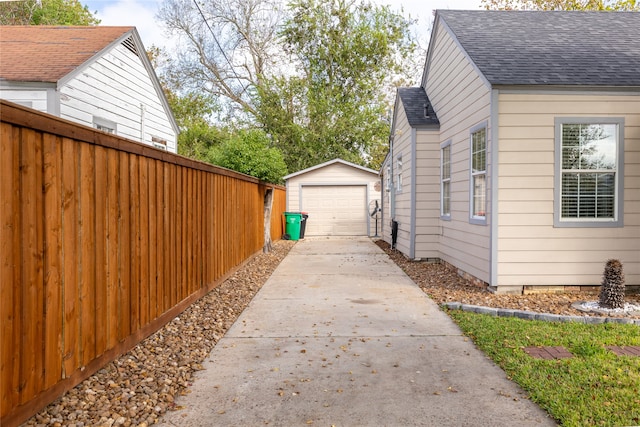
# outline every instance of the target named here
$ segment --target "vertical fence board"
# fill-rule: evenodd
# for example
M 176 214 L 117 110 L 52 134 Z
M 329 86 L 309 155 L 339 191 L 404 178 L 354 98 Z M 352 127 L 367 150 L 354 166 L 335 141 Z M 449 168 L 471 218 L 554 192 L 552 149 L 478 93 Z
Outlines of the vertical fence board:
M 119 153 L 119 210 L 118 217 L 119 221 L 118 244 L 119 257 L 118 262 L 119 268 L 118 291 L 118 316 L 119 320 L 118 325 L 118 340 L 122 341 L 132 333 L 131 316 L 131 268 L 132 250 L 131 219 L 133 215 L 131 211 L 130 162 L 131 156 L 126 153 Z
M 182 298 L 182 294 L 184 267 L 184 251 L 182 238 L 184 234 L 183 220 L 184 206 L 184 195 L 183 176 L 181 168 L 176 168 L 176 196 L 175 204 L 176 202 L 175 233 L 175 248 L 176 246 L 175 258 L 176 280 L 174 285 L 175 287 L 175 300 L 174 304 L 178 303 Z
M 78 279 L 78 270 L 77 266 L 78 258 L 77 244 L 78 238 L 78 168 L 78 145 L 75 141 L 63 138 L 62 147 L 63 213 L 63 265 L 64 277 L 63 281 L 64 319 L 64 351 L 63 355 L 64 365 L 64 376 L 69 377 L 79 366 L 79 351 L 78 340 L 80 328 L 79 324 L 78 291 L 77 285 Z
M 41 241 L 42 223 L 42 181 L 41 136 L 34 131 L 24 129 L 23 134 L 23 142 L 21 151 L 20 168 L 21 172 L 20 181 L 21 188 L 20 195 L 20 203 L 23 221 L 22 226 L 22 269 L 23 293 L 21 358 L 20 383 L 20 403 L 26 403 L 41 387 L 42 377 L 42 354 L 43 350 L 42 329 L 43 296 L 41 290 L 43 264 L 42 259 L 43 250 Z
M 181 226 L 180 231 L 180 280 L 180 289 L 178 301 L 184 299 L 187 293 L 188 281 L 188 253 L 187 248 L 188 242 L 186 238 L 187 234 L 187 227 L 189 211 L 188 206 L 188 177 L 189 171 L 186 169 L 181 171 L 180 189 L 181 199 L 180 203 L 181 211 L 180 222 Z
M 19 356 L 20 352 L 19 342 L 21 329 L 21 319 L 16 310 L 21 304 L 20 289 L 21 277 L 19 251 L 20 235 L 19 197 L 20 193 L 19 172 L 19 154 L 20 148 L 17 134 L 19 130 L 2 122 L 0 130 L 0 283 L 0 325 L 2 349 L 2 356 L 0 360 L 0 376 L 2 380 L 0 386 L 0 404 L 2 417 L 6 414 L 11 407 L 18 403 L 19 396 L 18 391 Z
M 203 241 L 202 218 L 202 207 L 203 203 L 202 199 L 203 183 L 203 171 L 196 171 L 196 180 L 195 186 L 196 198 L 195 202 L 196 214 L 196 229 L 195 238 L 196 252 L 195 256 L 196 264 L 196 270 L 195 274 L 196 278 L 196 289 L 199 289 L 203 287 L 202 267 L 202 247 Z
M 221 276 L 223 258 L 225 251 L 223 235 L 222 233 L 224 229 L 222 225 L 222 219 L 224 208 L 224 201 L 221 195 L 222 183 L 224 176 L 215 176 L 215 205 L 214 203 L 215 210 L 214 233 L 216 237 L 214 245 L 217 249 L 214 254 L 215 262 L 215 279 L 218 280 Z
M 150 292 L 149 288 L 150 284 L 149 273 L 149 213 L 150 209 L 149 202 L 149 188 L 148 167 L 149 159 L 143 157 L 139 157 L 139 169 L 140 173 L 139 192 L 140 221 L 138 227 L 140 231 L 139 235 L 140 241 L 139 266 L 140 272 L 139 284 L 140 288 L 139 299 L 140 326 L 147 324 L 149 320 L 149 298 Z
M 206 220 L 207 225 L 206 240 L 207 245 L 205 250 L 206 256 L 205 260 L 207 269 L 207 283 L 212 283 L 215 281 L 214 266 L 214 260 L 212 254 L 214 254 L 214 240 L 213 215 L 215 207 L 214 192 L 213 186 L 214 180 L 214 176 L 211 174 L 207 174 L 207 186 L 206 209 L 207 209 Z
M 107 177 L 107 155 L 106 150 L 102 147 L 97 146 L 94 148 L 95 156 L 95 170 L 94 187 L 95 201 L 93 209 L 95 213 L 95 282 L 94 286 L 95 290 L 95 353 L 97 357 L 102 354 L 107 350 L 108 332 L 108 300 L 106 279 L 107 253 L 108 248 L 106 244 L 107 240 L 106 234 L 107 232 L 107 198 L 103 196 L 107 191 L 108 180 Z
M 80 234 L 81 241 L 80 246 L 80 260 L 79 265 L 81 270 L 79 285 L 81 320 L 80 321 L 81 347 L 81 359 L 84 367 L 95 358 L 96 334 L 95 309 L 96 298 L 95 279 L 95 195 L 94 191 L 95 169 L 94 147 L 83 143 L 80 147 Z
M 148 266 L 148 280 L 149 286 L 148 301 L 148 320 L 154 320 L 157 316 L 157 264 L 157 241 L 156 224 L 158 211 L 156 187 L 157 188 L 155 159 L 148 159 L 148 203 L 149 207 L 148 222 L 148 253 L 146 262 Z
M 130 311 L 131 333 L 134 333 L 140 329 L 140 266 L 141 262 L 140 255 L 140 241 L 141 237 L 140 220 L 140 165 L 138 156 L 131 156 L 130 161 L 130 197 L 129 201 L 130 207 L 130 232 L 132 245 L 131 250 L 131 257 L 132 263 L 131 268 L 130 291 Z
M 194 183 L 196 172 L 195 170 L 188 170 L 187 192 L 189 196 L 188 199 L 188 206 L 189 212 L 187 220 L 187 236 L 195 236 L 195 187 Z M 185 297 L 195 291 L 194 280 L 195 265 L 194 260 L 195 239 L 189 239 L 187 242 L 187 259 L 188 257 L 187 265 L 188 269 L 187 280 L 187 285 Z
M 44 317 L 45 315 L 44 360 L 45 364 L 44 371 L 45 379 L 44 388 L 52 387 L 61 379 L 62 357 L 63 308 L 62 301 L 62 266 L 61 201 L 61 177 L 59 173 L 62 164 L 60 139 L 54 136 L 45 134 L 43 138 L 44 168 L 44 210 L 45 252 L 44 256 L 45 266 L 45 280 L 44 284 L 45 300 Z
M 120 173 L 118 153 L 114 150 L 107 151 L 107 162 L 106 207 L 106 279 L 107 328 L 107 348 L 113 348 L 118 342 L 118 315 L 119 295 L 118 290 L 119 268 L 118 258 L 119 238 L 118 224 L 119 206 L 119 196 L 118 196 Z
M 157 237 L 156 267 L 157 275 L 156 298 L 157 310 L 157 314 L 160 315 L 165 312 L 168 307 L 165 306 L 164 297 L 165 270 L 164 251 L 164 244 L 167 237 L 164 233 L 165 207 L 164 198 L 165 181 L 163 163 L 158 161 L 155 162 L 156 172 L 156 190 L 157 206 L 156 211 L 157 215 L 156 230 L 153 230 Z
M 165 243 L 164 250 L 164 273 L 165 281 L 163 285 L 163 297 L 165 310 L 173 305 L 171 294 L 172 283 L 175 283 L 172 274 L 172 268 L 175 264 L 174 258 L 171 257 L 172 241 L 172 224 L 171 215 L 174 211 L 174 205 L 171 205 L 171 188 L 175 188 L 172 176 L 173 165 L 164 164 L 163 168 L 164 172 L 163 204 L 164 208 L 163 221 L 163 239 Z

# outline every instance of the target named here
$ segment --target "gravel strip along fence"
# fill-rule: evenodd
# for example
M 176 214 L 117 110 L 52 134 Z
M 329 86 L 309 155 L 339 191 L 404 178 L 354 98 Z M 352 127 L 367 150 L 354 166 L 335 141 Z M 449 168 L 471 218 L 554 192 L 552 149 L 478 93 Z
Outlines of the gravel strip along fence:
M 103 427 L 118 426 L 146 426 L 155 424 L 166 411 L 179 409 L 174 402 L 175 397 L 188 393 L 194 372 L 203 369 L 201 363 L 209 354 L 218 341 L 235 321 L 296 242 L 280 241 L 274 244 L 272 253 L 257 255 L 219 286 L 195 303 L 160 330 L 71 390 L 27 421 L 24 426 L 72 426 L 76 427 L 93 426 Z

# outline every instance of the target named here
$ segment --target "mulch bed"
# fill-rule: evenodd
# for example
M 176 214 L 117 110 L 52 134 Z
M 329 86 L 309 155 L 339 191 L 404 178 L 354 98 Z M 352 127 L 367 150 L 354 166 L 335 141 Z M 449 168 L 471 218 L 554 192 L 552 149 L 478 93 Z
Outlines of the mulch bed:
M 443 264 L 409 260 L 401 252 L 392 249 L 388 243 L 379 239 L 376 244 L 419 286 L 439 305 L 449 302 L 458 302 L 464 304 L 496 308 L 510 309 L 571 316 L 585 316 L 585 312 L 573 308 L 572 304 L 584 301 L 598 300 L 598 294 L 593 292 L 547 293 L 520 295 L 514 295 L 496 294 L 474 285 Z M 625 299 L 628 303 L 640 304 L 640 295 L 627 295 Z M 588 316 L 609 317 L 604 313 L 590 312 Z M 640 312 L 625 317 L 640 319 Z

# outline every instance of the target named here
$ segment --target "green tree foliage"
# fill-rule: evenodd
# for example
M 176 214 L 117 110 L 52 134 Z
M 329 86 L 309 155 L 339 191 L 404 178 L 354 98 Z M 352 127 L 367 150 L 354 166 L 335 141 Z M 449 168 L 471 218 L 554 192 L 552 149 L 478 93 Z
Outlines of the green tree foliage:
M 635 0 L 616 0 L 612 1 L 600 0 L 482 0 L 481 4 L 488 10 L 579 10 L 612 11 L 640 11 L 640 3 Z
M 191 92 L 181 95 L 176 94 L 175 92 L 166 91 L 168 102 L 173 112 L 181 132 L 178 137 L 178 153 L 187 157 L 207 161 L 207 154 L 211 148 L 215 147 L 228 138 L 225 131 L 211 124 L 207 118 L 215 111 L 215 103 L 209 94 Z
M 262 129 L 272 136 L 271 144 L 283 153 L 289 170 L 299 170 L 338 157 L 377 169 L 380 162 L 379 154 L 387 144 L 389 128 L 387 117 L 395 92 L 389 90 L 398 82 L 410 83 L 412 71 L 404 59 L 414 57 L 418 47 L 410 33 L 411 21 L 385 7 L 374 6 L 366 0 L 295 0 L 282 10 L 282 2 L 274 0 L 212 0 L 194 5 L 193 0 L 165 0 L 159 15 L 167 27 L 184 41 L 173 67 L 186 89 L 213 95 L 220 103 L 229 121 L 238 126 Z
M 79 0 L 25 0 L 21 1 L 14 1 L 0 2 L 0 25 L 76 25 L 81 26 L 98 25 L 100 22 L 89 9 L 81 4 Z
M 298 0 L 290 3 L 290 17 L 285 23 L 281 32 L 285 50 L 292 58 L 298 72 L 294 76 L 268 80 L 259 92 L 259 118 L 286 156 L 287 163 L 294 171 L 338 157 L 376 168 L 380 166 L 378 156 L 372 156 L 381 146 L 386 146 L 389 132 L 387 117 L 390 101 L 386 96 L 386 87 L 392 86 L 391 76 L 403 75 L 405 71 L 399 58 L 411 55 L 416 48 L 409 32 L 410 22 L 387 7 L 374 6 L 370 3 L 344 0 Z
M 211 149 L 207 155 L 207 160 L 214 164 L 246 174 L 270 183 L 281 183 L 283 178 L 287 173 L 287 168 L 281 152 L 277 149 L 270 146 L 269 136 L 262 131 L 253 129 L 240 131 L 221 144 Z
M 176 70 L 171 66 L 172 60 L 164 50 L 152 45 L 148 50 L 147 54 L 154 68 L 159 74 L 159 79 L 172 112 L 180 130 L 178 137 L 178 154 L 202 161 L 207 161 L 207 155 L 210 150 L 228 138 L 227 132 L 213 125 L 210 119 L 220 108 L 212 94 L 205 92 L 199 92 L 186 88 Z

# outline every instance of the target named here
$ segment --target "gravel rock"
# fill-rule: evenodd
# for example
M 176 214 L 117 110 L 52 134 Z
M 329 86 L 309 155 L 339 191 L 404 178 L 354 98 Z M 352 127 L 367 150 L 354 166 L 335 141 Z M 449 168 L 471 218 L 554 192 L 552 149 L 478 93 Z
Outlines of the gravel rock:
M 392 250 L 386 242 L 378 240 L 377 245 L 384 250 L 397 265 L 436 302 L 441 305 L 451 302 L 456 302 L 461 304 L 488 307 L 505 310 L 513 310 L 512 315 L 519 317 L 525 312 L 556 314 L 566 316 L 576 316 L 584 318 L 585 313 L 572 307 L 574 302 L 589 300 L 598 301 L 598 293 L 577 292 L 573 293 L 550 293 L 519 295 L 494 294 L 485 289 L 473 285 L 443 264 L 411 261 L 397 250 Z M 626 316 L 621 314 L 589 313 L 589 316 L 614 317 L 640 319 L 640 313 L 636 312 Z M 627 295 L 625 299 L 628 303 L 640 304 L 640 295 Z
M 188 394 L 194 372 L 203 369 L 202 363 L 218 341 L 235 321 L 296 242 L 285 240 L 274 243 L 272 253 L 258 255 L 206 296 L 197 301 L 160 330 L 71 390 L 27 421 L 26 426 L 108 426 L 141 427 L 155 424 L 166 411 L 180 409 L 175 403 L 175 397 Z M 584 317 L 584 313 L 572 308 L 571 303 L 590 299 L 597 300 L 599 295 L 581 293 L 571 294 L 497 295 L 474 286 L 444 265 L 410 261 L 399 252 L 390 249 L 389 245 L 380 240 L 376 243 L 438 304 L 455 303 L 458 308 L 464 305 L 495 308 L 490 313 L 508 312 L 512 317 L 524 312 L 545 313 Z M 626 297 L 629 302 L 640 303 L 640 295 Z M 629 323 L 640 318 L 640 314 L 630 317 Z
M 194 372 L 203 369 L 202 363 L 218 341 L 235 321 L 296 242 L 290 241 L 280 241 L 273 244 L 273 250 L 268 254 L 259 254 L 225 281 L 154 334 L 59 398 L 26 422 L 26 426 L 106 426 L 142 427 L 155 424 L 166 411 L 179 409 L 173 400 L 178 396 L 188 394 Z

